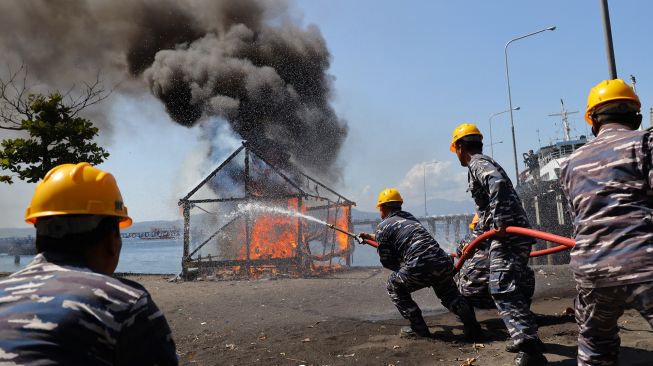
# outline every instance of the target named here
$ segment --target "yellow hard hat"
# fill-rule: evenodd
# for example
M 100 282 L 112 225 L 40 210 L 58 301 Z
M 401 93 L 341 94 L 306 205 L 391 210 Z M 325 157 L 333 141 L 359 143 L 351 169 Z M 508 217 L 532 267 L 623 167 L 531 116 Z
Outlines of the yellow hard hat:
M 590 115 L 594 109 L 608 102 L 619 100 L 632 101 L 641 109 L 641 103 L 639 98 L 632 87 L 623 80 L 621 79 L 615 79 L 611 80 L 603 80 L 591 89 L 588 96 L 587 105 L 585 116 L 585 120 L 592 126 L 592 122 Z
M 383 204 L 391 202 L 396 202 L 403 203 L 403 200 L 400 194 L 396 188 L 387 188 L 382 191 L 379 194 L 376 207 L 378 208 L 379 207 Z
M 475 229 L 475 228 L 479 221 L 479 217 L 477 213 L 475 213 L 475 214 L 470 224 L 469 223 L 469 227 L 471 230 Z
M 37 185 L 32 200 L 26 211 L 25 221 L 30 224 L 35 224 L 38 218 L 63 215 L 92 215 L 115 216 L 121 218 L 119 228 L 129 227 L 132 223 L 132 219 L 128 216 L 127 209 L 124 205 L 122 197 L 113 175 L 92 166 L 87 162 L 76 164 L 63 164 L 51 169 Z
M 456 152 L 456 142 L 460 139 L 466 136 L 475 135 L 480 135 L 482 139 L 483 135 L 482 134 L 475 124 L 465 123 L 458 125 L 454 130 L 452 134 L 452 139 L 450 147 L 451 152 Z

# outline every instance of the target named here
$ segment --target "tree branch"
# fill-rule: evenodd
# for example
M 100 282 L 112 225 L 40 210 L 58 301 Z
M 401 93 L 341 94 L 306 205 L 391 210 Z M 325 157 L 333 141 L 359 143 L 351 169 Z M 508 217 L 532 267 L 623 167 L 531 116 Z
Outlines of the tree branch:
M 22 120 L 33 120 L 35 116 L 31 108 L 31 97 L 29 81 L 29 73 L 27 67 L 23 62 L 17 70 L 12 70 L 11 66 L 7 65 L 8 73 L 8 78 L 0 78 L 0 129 L 11 130 L 25 130 L 22 124 Z M 95 79 L 91 82 L 84 82 L 82 87 L 76 92 L 77 86 L 73 84 L 62 97 L 68 101 L 66 104 L 71 117 L 75 117 L 82 111 L 87 108 L 99 103 L 108 98 L 112 94 L 113 90 L 105 90 L 99 70 Z
M 70 102 L 69 104 L 71 111 L 71 116 L 76 116 L 81 111 L 86 108 L 99 103 L 110 96 L 113 90 L 107 91 L 104 87 L 99 72 L 98 72 L 94 81 L 90 83 L 88 82 L 84 82 L 84 91 L 77 99 L 70 98 Z

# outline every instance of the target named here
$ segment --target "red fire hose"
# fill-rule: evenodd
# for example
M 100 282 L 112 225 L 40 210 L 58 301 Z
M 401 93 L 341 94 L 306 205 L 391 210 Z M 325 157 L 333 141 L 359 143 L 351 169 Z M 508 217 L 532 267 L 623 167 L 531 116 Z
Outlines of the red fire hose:
M 537 257 L 557 253 L 571 248 L 575 246 L 575 241 L 572 239 L 553 234 L 532 229 L 512 226 L 506 228 L 506 233 L 531 237 L 560 244 L 561 245 L 554 247 L 530 252 L 530 257 Z M 482 242 L 495 236 L 497 236 L 497 232 L 493 229 L 492 229 L 482 234 L 465 246 L 463 253 L 455 267 L 457 272 L 461 268 L 463 263 L 474 253 L 476 249 Z M 378 242 L 364 238 L 363 243 L 373 247 L 378 248 Z M 451 253 L 452 258 L 456 256 L 456 253 Z
M 378 248 L 379 244 L 376 241 L 368 239 L 362 239 L 363 243 L 371 246 L 375 248 Z
M 562 245 L 551 248 L 530 252 L 530 257 L 536 257 L 555 253 L 570 249 L 575 246 L 575 241 L 572 239 L 549 233 L 527 228 L 512 226 L 506 228 L 506 233 L 524 236 L 529 236 L 535 238 L 557 243 Z M 463 263 L 473 254 L 475 250 L 483 241 L 488 239 L 497 235 L 497 231 L 492 229 L 479 236 L 471 242 L 467 244 L 463 250 L 463 253 L 455 267 L 457 271 L 461 268 Z

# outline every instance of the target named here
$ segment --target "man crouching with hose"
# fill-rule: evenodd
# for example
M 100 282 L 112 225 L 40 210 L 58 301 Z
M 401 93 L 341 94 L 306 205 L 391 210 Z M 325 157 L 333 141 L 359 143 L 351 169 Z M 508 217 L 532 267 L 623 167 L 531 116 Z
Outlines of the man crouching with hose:
M 464 325 L 464 335 L 471 340 L 481 337 L 482 331 L 476 319 L 473 309 L 460 294 L 453 280 L 454 268 L 451 259 L 440 247 L 436 241 L 413 215 L 401 210 L 403 201 L 398 191 L 392 187 L 382 191 L 379 195 L 377 207 L 383 220 L 376 228 L 375 234 L 361 233 L 360 238 L 377 241 L 381 264 L 394 272 L 388 277 L 387 289 L 391 299 L 403 317 L 410 321 L 410 327 L 402 327 L 402 336 L 412 336 L 429 337 L 431 334 L 418 306 L 411 297 L 411 293 L 426 287 L 432 287 L 444 306 L 459 317 Z

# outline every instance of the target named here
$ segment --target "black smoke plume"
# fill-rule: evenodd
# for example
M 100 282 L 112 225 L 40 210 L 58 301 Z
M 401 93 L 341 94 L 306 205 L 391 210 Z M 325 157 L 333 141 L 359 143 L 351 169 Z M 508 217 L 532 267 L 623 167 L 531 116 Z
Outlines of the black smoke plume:
M 332 178 L 337 177 L 337 157 L 347 133 L 346 123 L 336 115 L 330 104 L 332 77 L 328 74 L 330 55 L 324 39 L 316 25 L 303 26 L 292 20 L 288 4 L 282 1 L 236 0 L 179 2 L 171 0 L 54 1 L 40 0 L 0 1 L 0 45 L 8 62 L 22 62 L 27 66 L 31 77 L 54 88 L 67 88 L 71 83 L 91 78 L 98 72 L 125 92 L 137 92 L 145 87 L 162 102 L 173 120 L 185 126 L 192 126 L 211 117 L 219 117 L 229 122 L 232 130 L 255 146 L 267 151 L 283 151 L 289 155 L 289 160 L 313 172 L 321 172 Z

